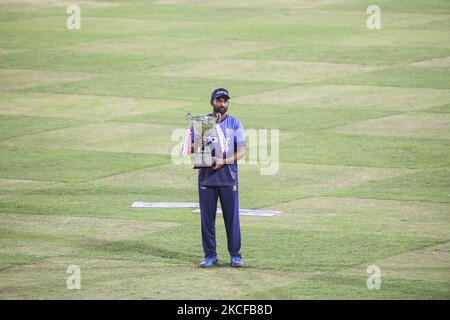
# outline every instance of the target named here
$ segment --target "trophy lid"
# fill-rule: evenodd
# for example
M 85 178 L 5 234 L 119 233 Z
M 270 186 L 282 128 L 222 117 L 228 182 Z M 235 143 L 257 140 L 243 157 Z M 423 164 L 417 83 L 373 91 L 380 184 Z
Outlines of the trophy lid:
M 216 122 L 220 121 L 220 113 L 218 118 L 217 115 L 213 114 L 210 114 L 198 116 L 192 116 L 189 112 L 186 117 L 187 117 L 188 121 L 198 121 L 213 124 L 218 123 Z

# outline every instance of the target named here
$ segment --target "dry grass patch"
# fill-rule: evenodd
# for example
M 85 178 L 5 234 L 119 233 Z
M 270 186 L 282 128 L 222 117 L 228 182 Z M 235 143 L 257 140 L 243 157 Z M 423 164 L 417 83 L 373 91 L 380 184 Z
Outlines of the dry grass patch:
M 227 1 L 225 4 L 223 1 L 215 0 L 211 1 L 205 0 L 159 0 L 155 3 L 162 4 L 195 5 L 222 6 L 271 6 L 297 8 L 309 8 L 327 4 L 336 4 L 337 1 L 346 2 L 346 0 L 291 0 L 244 0 L 246 1 L 233 0 Z
M 33 190 L 62 186 L 65 183 L 58 182 L 44 181 L 34 180 L 12 179 L 0 179 L 0 192 L 13 192 Z
M 150 185 L 155 188 L 169 188 L 193 190 L 197 188 L 197 179 L 198 171 L 193 169 L 192 170 L 193 165 L 176 165 L 171 163 L 171 164 L 137 170 L 130 172 L 119 174 L 89 182 L 89 184 L 102 185 L 109 185 L 133 187 L 147 187 Z
M 181 299 L 229 299 L 239 295 L 250 294 L 254 292 L 271 288 L 288 285 L 297 279 L 298 275 L 294 273 L 246 268 L 238 270 L 230 268 L 227 263 L 223 262 L 224 267 L 219 267 L 208 270 L 199 269 L 195 264 L 174 264 L 169 261 L 163 263 L 157 262 L 145 262 L 126 260 L 96 259 L 87 259 L 72 257 L 59 257 L 11 268 L 0 273 L 0 298 L 88 299 Z M 76 265 L 80 267 L 81 282 L 81 290 L 67 290 L 66 281 L 69 275 L 65 272 L 70 265 Z M 211 290 L 211 283 L 214 283 L 214 290 Z
M 419 62 L 413 64 L 414 66 L 423 67 L 441 67 L 446 68 L 450 67 L 450 56 L 447 57 L 432 59 Z
M 259 41 L 231 40 L 224 39 L 219 42 L 215 39 L 181 38 L 154 36 L 149 37 L 147 36 L 127 40 L 115 41 L 101 41 L 69 47 L 76 51 L 100 53 L 100 52 L 109 53 L 137 53 L 155 56 L 178 56 L 194 58 L 212 58 L 212 59 L 224 57 L 231 55 L 276 48 L 278 44 Z
M 140 220 L 136 220 L 115 218 L 101 218 L 78 216 L 66 216 L 44 215 L 26 214 L 0 213 L 0 219 L 2 222 L 2 229 L 19 233 L 33 233 L 42 235 L 57 236 L 63 236 L 68 238 L 83 237 L 99 240 L 123 240 L 132 239 L 143 236 L 151 232 L 155 232 L 175 227 L 177 223 L 163 222 L 148 222 Z
M 252 80 L 256 81 L 260 80 L 286 82 L 290 83 L 303 82 L 310 82 L 372 71 L 375 68 L 367 66 L 344 64 L 301 62 L 289 61 L 277 61 L 271 60 L 262 62 L 261 60 L 225 59 L 216 59 L 207 62 L 165 66 L 155 68 L 151 70 L 151 75 L 182 77 L 215 78 L 241 80 Z M 220 70 L 220 72 L 211 72 L 211 70 Z
M 407 113 L 404 114 L 389 116 L 377 119 L 373 119 L 349 125 L 337 127 L 330 130 L 329 131 L 337 133 L 362 135 L 390 136 L 424 138 L 441 139 L 450 139 L 450 114 L 424 113 Z
M 45 116 L 51 115 L 52 117 L 75 118 L 90 120 L 106 120 L 145 114 L 161 112 L 163 110 L 178 108 L 184 105 L 183 101 L 171 100 L 130 98 L 109 96 L 84 95 L 70 94 L 55 94 L 29 93 L 24 95 L 6 94 L 0 97 L 0 114 L 12 115 Z
M 80 73 L 46 71 L 30 70 L 20 70 L 0 69 L 0 90 L 11 90 L 27 88 L 37 86 L 39 85 L 54 84 L 67 81 L 76 81 L 89 79 L 94 76 L 91 75 Z
M 174 129 L 174 126 L 139 123 L 105 122 L 99 122 L 81 126 L 49 131 L 47 132 L 13 138 L 2 141 L 2 144 L 6 146 L 27 146 L 51 148 L 62 148 L 84 150 L 136 153 L 157 154 L 169 154 L 175 144 L 171 139 L 171 134 Z
M 298 86 L 264 92 L 259 94 L 239 97 L 235 101 L 239 103 L 257 104 L 292 105 L 290 104 L 326 108 L 359 109 L 371 109 L 375 108 L 380 109 L 406 111 L 419 109 L 423 109 L 424 107 L 441 105 L 446 102 L 450 103 L 450 90 L 440 89 L 416 88 L 413 89 L 407 88 L 367 86 L 343 85 L 322 85 L 320 86 Z
M 18 8 L 25 9 L 23 8 L 30 10 L 48 8 L 63 7 L 67 7 L 74 4 L 74 2 L 70 0 L 0 0 L 0 5 L 8 5 L 21 6 Z M 101 8 L 116 7 L 122 5 L 116 2 L 96 1 L 92 1 L 80 0 L 75 3 L 82 8 Z
M 439 245 L 422 248 L 384 259 L 371 262 L 366 265 L 350 268 L 339 273 L 349 275 L 364 275 L 367 267 L 372 264 L 379 266 L 381 271 L 381 284 L 383 287 L 383 279 L 396 279 L 417 280 L 443 282 L 447 283 L 450 288 L 450 273 L 448 272 L 450 268 L 450 241 Z
M 375 33 L 350 36 L 344 39 L 329 39 L 331 43 L 328 45 L 348 45 L 357 47 L 362 46 L 383 46 L 402 47 L 425 47 L 450 48 L 450 32 L 447 30 L 433 30 L 419 29 L 415 30 L 404 28 L 406 29 L 387 30 L 383 29 L 379 32 Z
M 450 234 L 450 222 L 448 214 L 450 208 L 448 204 L 415 202 L 411 201 L 380 200 L 353 198 L 311 197 L 277 205 L 276 208 L 284 212 L 275 219 L 290 221 L 292 226 L 297 224 L 301 229 L 305 224 L 309 224 L 321 230 L 336 230 L 340 229 L 348 231 L 348 228 L 353 228 L 353 233 L 363 233 L 374 234 L 378 233 L 428 237 L 437 238 L 448 238 Z

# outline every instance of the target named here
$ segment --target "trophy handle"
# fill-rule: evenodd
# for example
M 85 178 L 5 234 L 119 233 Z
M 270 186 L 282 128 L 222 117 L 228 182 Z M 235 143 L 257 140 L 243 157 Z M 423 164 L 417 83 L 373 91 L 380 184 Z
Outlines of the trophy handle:
M 215 115 L 216 117 L 216 121 L 218 124 L 221 120 L 221 116 L 222 117 L 220 113 L 216 113 Z
M 186 116 L 186 118 L 188 122 L 188 125 L 190 123 L 192 118 L 192 114 L 191 113 L 187 113 Z

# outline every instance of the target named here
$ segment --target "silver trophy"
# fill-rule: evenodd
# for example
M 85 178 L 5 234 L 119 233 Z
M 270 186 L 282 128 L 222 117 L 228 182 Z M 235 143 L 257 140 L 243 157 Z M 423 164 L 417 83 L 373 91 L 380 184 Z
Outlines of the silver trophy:
M 214 129 L 216 124 L 220 121 L 220 114 L 214 115 L 192 116 L 189 112 L 186 117 L 191 127 L 191 131 L 193 135 L 193 145 L 192 152 L 194 156 L 194 169 L 211 168 L 213 164 L 213 151 L 210 136 Z

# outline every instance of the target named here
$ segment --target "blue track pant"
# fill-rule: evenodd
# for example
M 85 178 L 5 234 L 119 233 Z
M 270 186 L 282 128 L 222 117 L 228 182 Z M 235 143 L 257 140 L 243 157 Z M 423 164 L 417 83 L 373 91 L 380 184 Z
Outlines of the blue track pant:
M 202 241 L 205 257 L 206 259 L 217 255 L 216 250 L 216 230 L 215 223 L 218 198 L 220 199 L 227 236 L 228 248 L 230 256 L 236 256 L 241 257 L 240 253 L 241 241 L 239 215 L 238 186 L 205 186 L 199 185 L 199 199 L 201 215 Z

